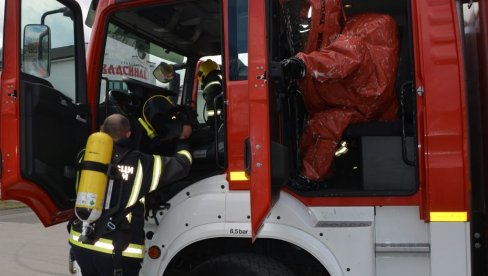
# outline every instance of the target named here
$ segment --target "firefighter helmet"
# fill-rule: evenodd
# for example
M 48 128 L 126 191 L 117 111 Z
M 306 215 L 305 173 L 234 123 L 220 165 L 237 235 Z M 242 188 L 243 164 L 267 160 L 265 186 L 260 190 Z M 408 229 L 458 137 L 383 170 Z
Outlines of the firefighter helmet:
M 290 54 L 295 55 L 299 52 L 309 53 L 313 51 L 317 51 L 322 48 L 330 44 L 342 30 L 342 26 L 345 19 L 345 14 L 342 9 L 342 0 L 280 0 L 281 5 L 285 30 L 289 48 Z
M 172 140 L 178 137 L 182 129 L 182 124 L 178 117 L 179 109 L 167 96 L 157 95 L 148 99 L 144 104 L 142 112 L 143 117 L 138 120 L 146 130 L 149 137 L 153 138 L 157 137 L 161 140 Z
M 198 74 L 198 79 L 200 82 L 204 81 L 206 76 L 211 72 L 215 70 L 219 69 L 219 67 L 217 63 L 212 60 L 208 59 L 207 60 L 201 63 L 199 67 Z

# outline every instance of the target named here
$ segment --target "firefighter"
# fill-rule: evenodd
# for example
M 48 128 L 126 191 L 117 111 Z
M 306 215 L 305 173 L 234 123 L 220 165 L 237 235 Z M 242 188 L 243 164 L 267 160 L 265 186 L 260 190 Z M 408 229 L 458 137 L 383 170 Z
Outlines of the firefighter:
M 198 79 L 201 85 L 201 87 L 206 106 L 206 112 L 207 118 L 206 120 L 211 129 L 215 129 L 215 124 L 220 122 L 215 119 L 220 117 L 219 116 L 222 111 L 222 105 L 223 101 L 222 98 L 216 100 L 216 97 L 222 93 L 222 78 L 221 71 L 217 63 L 212 60 L 208 59 L 199 65 L 198 74 Z
M 122 275 L 127 276 L 138 275 L 144 255 L 144 205 L 141 201 L 144 196 L 158 188 L 165 187 L 173 182 L 186 176 L 189 172 L 192 160 L 187 141 L 192 131 L 191 125 L 182 125 L 176 152 L 172 157 L 145 154 L 134 149 L 129 138 L 131 133 L 130 124 L 127 118 L 119 114 L 113 114 L 105 119 L 101 130 L 113 137 L 114 143 L 112 162 L 115 168 L 113 189 L 111 193 L 110 210 L 116 210 L 111 212 L 109 216 L 102 213 L 102 217 L 97 221 L 92 234 L 92 239 L 89 243 L 80 241 L 80 223 L 76 220 L 71 222 L 69 242 L 71 246 L 71 253 L 81 268 L 82 275 Z
M 332 175 L 332 163 L 343 132 L 349 124 L 378 120 L 396 120 L 398 105 L 394 88 L 399 51 L 398 31 L 394 19 L 387 15 L 370 13 L 353 15 L 346 20 L 340 0 L 281 0 L 288 32 L 287 36 L 290 50 L 293 57 L 282 61 L 283 71 L 288 78 L 297 82 L 303 98 L 308 117 L 304 132 L 300 139 L 300 149 L 302 156 L 302 175 L 313 181 L 323 181 Z

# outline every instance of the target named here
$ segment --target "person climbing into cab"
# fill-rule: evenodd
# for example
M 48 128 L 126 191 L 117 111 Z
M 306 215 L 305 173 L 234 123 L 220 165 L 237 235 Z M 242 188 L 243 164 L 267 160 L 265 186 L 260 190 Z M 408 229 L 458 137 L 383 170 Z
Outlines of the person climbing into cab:
M 394 88 L 399 57 L 399 35 L 396 23 L 389 15 L 370 13 L 354 15 L 346 19 L 341 0 L 281 0 L 289 45 L 292 57 L 281 61 L 285 77 L 297 82 L 302 95 L 308 116 L 304 132 L 300 139 L 300 149 L 302 156 L 301 175 L 313 182 L 325 180 L 333 174 L 332 165 L 334 158 L 338 151 L 342 151 L 340 143 L 343 132 L 349 124 L 373 121 L 390 121 L 396 119 L 399 106 Z
M 206 118 L 205 120 L 212 130 L 217 130 L 221 123 L 220 116 L 223 111 L 223 98 L 219 96 L 223 92 L 222 85 L 222 76 L 221 71 L 218 64 L 212 60 L 208 59 L 200 64 L 198 70 L 198 80 L 201 85 L 202 92 L 206 107 L 204 110 L 206 110 Z
M 139 122 L 144 129 L 147 135 L 150 139 L 147 151 L 151 153 L 160 154 L 173 154 L 175 144 L 181 129 L 182 125 L 192 125 L 192 115 L 191 111 L 181 106 L 175 104 L 169 97 L 161 95 L 156 95 L 149 98 L 144 104 L 142 110 L 142 117 L 138 119 Z
M 111 165 L 110 176 L 113 181 L 113 188 L 107 189 L 107 197 L 104 210 L 99 219 L 89 225 L 87 235 L 83 230 L 85 223 L 79 218 L 74 218 L 68 226 L 70 234 L 69 240 L 72 255 L 80 267 L 82 275 L 113 275 L 138 276 L 144 255 L 144 214 L 148 195 L 166 189 L 189 174 L 192 162 L 188 139 L 192 133 L 191 126 L 169 118 L 159 117 L 162 121 L 160 126 L 165 128 L 166 132 L 159 132 L 158 135 L 174 135 L 178 142 L 175 147 L 173 155 L 165 156 L 147 154 L 136 150 L 130 137 L 131 133 L 131 128 L 129 120 L 121 114 L 112 114 L 104 120 L 101 130 L 108 137 L 111 150 L 114 144 Z M 94 209 L 84 207 L 96 204 L 84 202 L 100 200 L 100 195 L 90 190 L 78 191 L 77 204 L 88 210 Z M 81 169 L 99 172 L 103 171 L 93 165 L 94 162 L 86 161 Z M 79 177 L 78 188 L 83 183 Z M 141 202 L 141 198 L 146 198 L 146 203 Z M 95 155 L 104 155 L 98 151 Z M 101 140 L 94 143 L 103 144 Z

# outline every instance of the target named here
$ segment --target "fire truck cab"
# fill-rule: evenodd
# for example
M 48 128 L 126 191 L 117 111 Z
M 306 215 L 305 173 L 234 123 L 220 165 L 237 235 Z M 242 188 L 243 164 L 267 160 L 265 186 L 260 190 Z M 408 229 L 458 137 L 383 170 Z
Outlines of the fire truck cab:
M 130 119 L 136 149 L 153 154 L 171 153 L 171 145 L 158 143 L 148 137 L 140 121 L 143 103 L 153 95 L 163 95 L 194 111 L 192 143 L 193 165 L 189 176 L 165 190 L 157 191 L 159 202 L 148 211 L 146 227 L 146 251 L 142 271 L 146 275 L 244 275 L 318 275 L 345 276 L 362 275 L 483 275 L 486 271 L 486 234 L 485 147 L 487 123 L 487 5 L 482 1 L 442 0 L 342 0 L 345 17 L 361 13 L 379 13 L 391 15 L 398 25 L 400 48 L 395 89 L 400 107 L 397 120 L 390 122 L 375 121 L 348 126 L 341 139 L 348 142 L 347 152 L 336 155 L 334 176 L 320 183 L 304 183 L 300 180 L 301 156 L 298 144 L 308 116 L 299 90 L 284 78 L 280 62 L 291 55 L 290 45 L 286 42 L 291 13 L 310 0 L 92 0 L 85 23 L 93 28 L 86 52 L 83 32 L 84 22 L 78 3 L 72 0 L 5 0 L 5 25 L 0 100 L 1 200 L 20 200 L 34 211 L 46 227 L 72 218 L 75 199 L 76 155 L 84 147 L 89 134 L 97 130 L 108 114 L 121 113 Z M 198 80 L 198 65 L 209 58 L 219 64 L 223 89 L 208 102 Z M 157 76 L 163 67 L 170 68 L 172 78 L 163 80 Z M 303 20 L 296 25 L 305 36 L 309 27 Z M 327 0 L 315 0 L 318 6 Z

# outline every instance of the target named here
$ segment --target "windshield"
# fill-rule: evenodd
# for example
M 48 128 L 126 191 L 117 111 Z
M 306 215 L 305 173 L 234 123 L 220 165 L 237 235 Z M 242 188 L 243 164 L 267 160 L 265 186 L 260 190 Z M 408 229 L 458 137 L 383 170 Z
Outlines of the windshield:
M 170 51 L 153 43 L 152 43 L 129 31 L 110 23 L 106 42 L 103 66 L 102 71 L 102 77 L 108 80 L 108 86 L 109 90 L 115 89 L 120 90 L 127 90 L 127 85 L 122 81 L 125 76 L 148 84 L 155 85 L 169 89 L 175 92 L 179 93 L 184 79 L 185 69 L 180 69 L 176 71 L 176 76 L 179 80 L 179 86 L 175 87 L 174 83 L 162 83 L 156 80 L 153 75 L 153 71 L 160 62 L 165 62 L 169 64 L 180 64 L 186 61 L 186 57 Z M 103 92 L 101 100 L 103 102 Z

